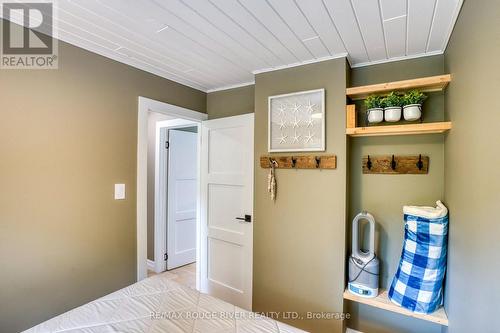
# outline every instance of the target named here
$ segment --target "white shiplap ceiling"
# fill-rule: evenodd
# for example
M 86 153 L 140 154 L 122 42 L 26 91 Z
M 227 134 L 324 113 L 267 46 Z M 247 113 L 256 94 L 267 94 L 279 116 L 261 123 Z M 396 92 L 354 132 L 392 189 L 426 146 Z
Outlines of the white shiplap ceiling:
M 57 8 L 58 38 L 88 50 L 203 91 L 212 91 L 253 82 L 255 73 L 333 58 L 347 56 L 352 67 L 442 53 L 445 49 L 463 0 L 59 0 L 55 2 Z

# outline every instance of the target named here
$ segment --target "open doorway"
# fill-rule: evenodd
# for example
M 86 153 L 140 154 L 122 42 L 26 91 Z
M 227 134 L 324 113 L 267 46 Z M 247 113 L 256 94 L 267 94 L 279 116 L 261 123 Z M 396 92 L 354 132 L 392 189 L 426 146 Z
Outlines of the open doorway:
M 159 159 L 164 159 L 168 168 L 159 170 L 160 179 L 166 174 L 167 207 L 166 212 L 167 235 L 166 250 L 166 269 L 170 270 L 196 263 L 196 239 L 197 197 L 197 185 L 199 181 L 198 166 L 198 152 L 199 148 L 198 131 L 198 125 L 194 124 L 175 127 L 160 127 L 160 146 L 167 148 L 161 150 L 165 153 L 159 155 Z M 162 223 L 163 219 L 161 218 L 157 222 Z M 159 190 L 165 192 L 164 187 Z
M 196 289 L 214 296 L 248 310 L 252 309 L 253 215 L 254 115 L 250 114 L 217 119 L 206 121 L 208 115 L 163 103 L 139 97 L 137 190 L 137 276 L 139 280 L 147 277 L 147 184 L 148 112 L 156 112 L 172 117 L 164 121 L 178 121 L 183 123 L 168 124 L 175 127 L 190 125 L 189 121 L 196 123 L 198 143 L 197 173 L 196 262 L 195 271 Z M 163 257 L 164 252 L 155 250 L 155 260 L 152 267 L 162 274 L 171 274 L 163 271 L 166 267 Z M 155 238 L 164 237 L 164 240 L 154 243 L 166 247 L 167 230 L 166 223 L 159 223 L 154 225 L 162 230 L 155 229 Z
M 148 276 L 166 271 L 171 271 L 171 278 L 182 284 L 195 288 L 196 282 L 197 219 L 198 213 L 199 155 L 199 124 L 193 121 L 177 118 L 163 118 L 151 111 L 148 116 L 148 126 L 151 133 L 148 139 L 148 190 L 148 201 Z
M 199 253 L 200 161 L 200 122 L 208 117 L 204 114 L 165 103 L 139 97 L 139 104 L 137 206 L 137 276 L 138 281 L 152 274 L 167 274 L 176 269 L 185 282 L 198 288 L 199 282 L 199 269 L 194 263 L 198 261 Z

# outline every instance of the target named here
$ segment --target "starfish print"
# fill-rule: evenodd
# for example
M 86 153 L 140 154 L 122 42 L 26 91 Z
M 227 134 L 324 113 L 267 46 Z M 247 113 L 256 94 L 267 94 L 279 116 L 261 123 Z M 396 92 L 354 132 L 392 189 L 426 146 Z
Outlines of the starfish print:
M 293 139 L 293 142 L 291 143 L 299 142 L 299 137 L 300 139 L 301 135 L 298 135 L 296 131 L 295 131 L 294 135 L 292 139 Z
M 306 109 L 306 113 L 307 112 L 310 114 L 312 114 L 314 110 L 313 108 L 315 105 L 316 104 L 311 104 L 311 102 L 309 99 L 308 104 L 309 105 L 305 105 Z
M 280 106 L 278 108 L 278 115 L 280 116 L 284 116 L 285 114 L 286 108 L 284 104 L 280 104 Z
M 306 125 L 307 129 L 308 127 L 312 127 L 314 126 L 313 121 L 312 117 L 311 119 L 310 117 L 309 119 L 306 123 L 307 127 Z
M 312 141 L 312 139 L 314 135 L 314 133 L 311 133 L 309 130 L 308 135 L 305 136 L 305 138 L 304 143 L 308 143 L 308 142 Z
M 294 103 L 294 107 L 293 105 L 292 110 L 293 113 L 297 113 L 299 110 L 301 106 L 300 104 Z
M 283 135 L 279 138 L 280 142 L 278 143 L 282 144 L 287 142 L 286 141 L 287 135 L 285 135 L 281 134 Z
M 282 130 L 286 128 L 286 121 L 284 119 L 280 119 L 280 123 L 279 126 L 280 130 Z
M 293 122 L 292 124 L 292 128 L 298 128 L 299 126 L 300 120 L 295 117 Z

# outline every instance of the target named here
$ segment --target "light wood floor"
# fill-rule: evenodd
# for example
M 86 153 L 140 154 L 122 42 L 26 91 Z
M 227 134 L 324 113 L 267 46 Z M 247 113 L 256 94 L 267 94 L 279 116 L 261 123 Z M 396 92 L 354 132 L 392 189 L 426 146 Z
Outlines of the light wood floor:
M 179 267 L 175 269 L 161 273 L 158 273 L 166 275 L 170 278 L 179 283 L 185 285 L 194 289 L 196 289 L 196 263 L 192 263 L 184 266 Z M 148 277 L 158 274 L 153 271 L 148 270 Z

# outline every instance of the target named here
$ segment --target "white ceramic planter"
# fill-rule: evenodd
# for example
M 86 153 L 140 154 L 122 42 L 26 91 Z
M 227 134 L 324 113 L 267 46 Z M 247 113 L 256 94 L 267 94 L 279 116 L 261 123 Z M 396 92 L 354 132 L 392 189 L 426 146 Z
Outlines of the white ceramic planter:
M 371 123 L 379 123 L 383 121 L 384 119 L 384 112 L 383 108 L 371 108 L 373 109 L 368 109 L 367 114 L 368 122 Z
M 420 119 L 422 114 L 422 105 L 420 104 L 409 104 L 411 105 L 406 105 L 403 107 L 403 111 L 404 119 L 408 121 L 414 121 Z
M 384 119 L 388 122 L 398 122 L 401 118 L 401 107 L 386 107 L 384 110 L 385 114 Z

